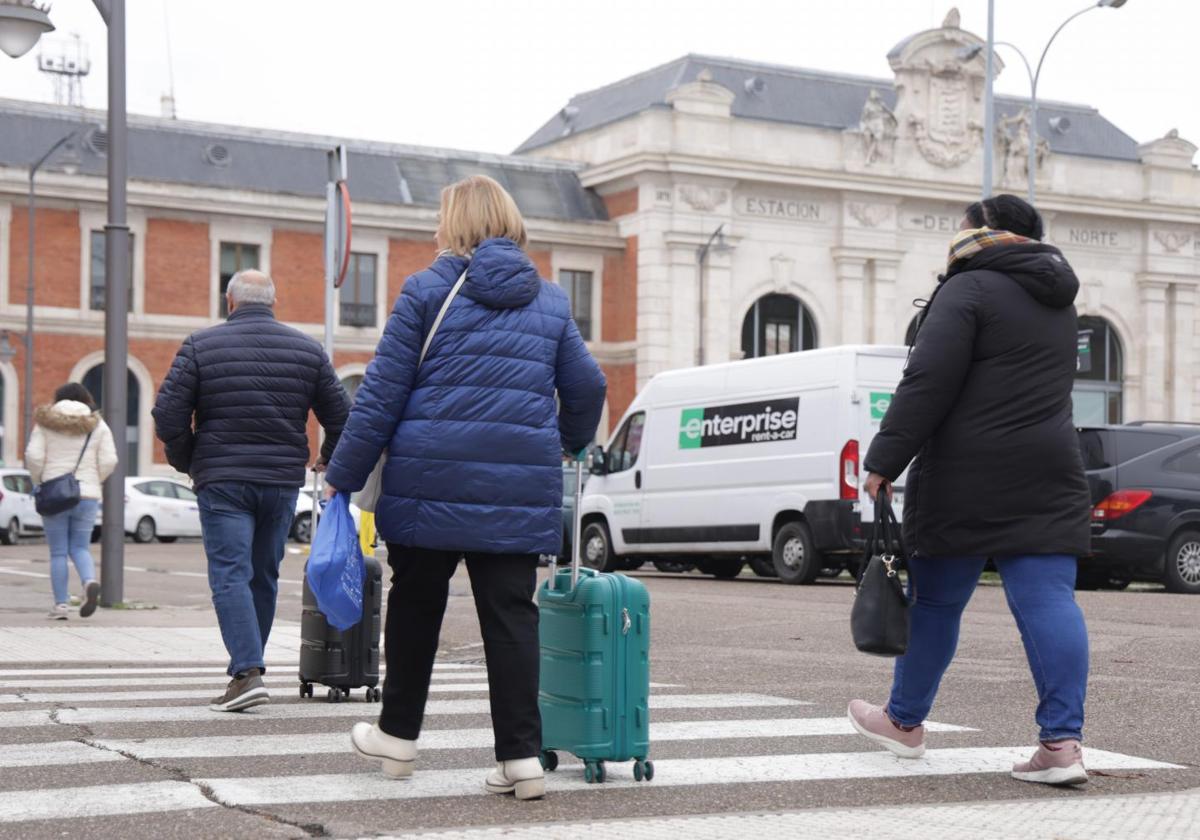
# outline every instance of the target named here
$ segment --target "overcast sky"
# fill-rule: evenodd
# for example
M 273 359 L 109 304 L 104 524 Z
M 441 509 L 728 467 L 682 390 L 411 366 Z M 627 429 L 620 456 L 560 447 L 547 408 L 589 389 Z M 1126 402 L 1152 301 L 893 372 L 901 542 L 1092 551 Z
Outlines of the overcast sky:
M 169 89 L 168 30 L 178 116 L 184 119 L 497 152 L 510 151 L 576 94 L 693 52 L 891 79 L 885 53 L 902 37 L 940 24 L 951 4 L 942 0 L 425 0 L 128 0 L 129 108 L 136 113 L 159 114 L 159 97 Z M 1052 48 L 1041 80 L 1041 97 L 1091 104 L 1140 142 L 1159 137 L 1173 127 L 1200 144 L 1200 3 L 1195 0 L 1129 0 L 1123 9 L 1095 9 L 1069 25 Z M 996 0 L 996 39 L 1014 41 L 1035 61 L 1055 27 L 1088 0 Z M 51 13 L 60 37 L 78 32 L 91 49 L 92 73 L 84 83 L 85 104 L 102 109 L 105 103 L 105 30 L 90 0 L 56 0 Z M 18 61 L 0 55 L 0 96 L 53 102 L 52 83 L 35 69 L 38 48 Z M 999 92 L 1028 95 L 1028 79 L 1017 57 L 1000 49 L 1009 65 L 996 84 Z M 986 0 L 959 0 L 963 28 L 985 34 Z

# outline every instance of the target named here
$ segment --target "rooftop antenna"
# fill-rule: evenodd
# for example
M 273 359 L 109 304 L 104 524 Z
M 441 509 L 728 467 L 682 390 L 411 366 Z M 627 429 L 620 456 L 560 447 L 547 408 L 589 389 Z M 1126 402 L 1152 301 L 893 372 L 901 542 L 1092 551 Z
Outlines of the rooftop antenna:
M 162 7 L 168 67 L 168 91 L 163 94 L 160 99 L 161 107 L 161 115 L 165 118 L 173 120 L 177 118 L 176 107 L 171 39 L 167 7 L 168 3 L 164 0 Z
M 73 33 L 68 39 L 42 39 L 44 49 L 38 54 L 38 70 L 51 76 L 54 86 L 55 104 L 82 108 L 84 104 L 83 100 L 82 79 L 89 74 L 91 65 L 87 47 L 78 33 Z

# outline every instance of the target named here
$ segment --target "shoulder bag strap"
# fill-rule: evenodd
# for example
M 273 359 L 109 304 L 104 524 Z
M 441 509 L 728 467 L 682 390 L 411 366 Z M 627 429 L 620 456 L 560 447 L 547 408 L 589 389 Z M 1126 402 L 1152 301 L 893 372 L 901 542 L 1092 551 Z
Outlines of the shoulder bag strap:
M 443 303 L 424 342 L 419 358 L 418 367 L 423 363 L 435 335 L 453 300 L 466 280 L 467 272 L 465 268 Z
M 75 466 L 72 471 L 72 475 L 78 470 L 88 446 L 94 430 L 88 433 L 86 437 Z

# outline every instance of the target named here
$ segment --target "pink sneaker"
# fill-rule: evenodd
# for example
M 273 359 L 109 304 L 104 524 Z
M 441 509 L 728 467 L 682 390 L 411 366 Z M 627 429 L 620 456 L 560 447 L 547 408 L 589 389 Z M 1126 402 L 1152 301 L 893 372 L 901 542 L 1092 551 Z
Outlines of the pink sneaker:
M 925 729 L 922 724 L 909 731 L 905 731 L 893 723 L 883 708 L 857 699 L 851 701 L 848 708 L 848 718 L 855 730 L 865 737 L 882 745 L 899 757 L 911 759 L 920 758 L 925 752 Z
M 1055 785 L 1076 785 L 1086 783 L 1088 778 L 1083 762 L 1083 754 L 1080 742 L 1076 740 L 1064 740 L 1062 741 L 1041 743 L 1029 761 L 1015 764 L 1012 771 L 1013 778 L 1023 781 Z

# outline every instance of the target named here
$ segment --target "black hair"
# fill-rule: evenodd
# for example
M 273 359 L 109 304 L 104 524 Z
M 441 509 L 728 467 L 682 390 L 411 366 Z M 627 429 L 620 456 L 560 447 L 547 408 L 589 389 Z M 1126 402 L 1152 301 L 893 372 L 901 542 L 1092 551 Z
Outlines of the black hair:
M 1044 225 L 1040 213 L 1030 204 L 1017 196 L 1009 194 L 1002 194 L 968 205 L 965 215 L 972 226 L 1004 230 L 1039 241 L 1044 237 Z
M 86 405 L 94 411 L 98 409 L 91 392 L 83 385 L 79 383 L 68 383 L 61 386 L 55 391 L 54 398 L 55 402 L 66 400 L 70 400 L 82 403 Z

